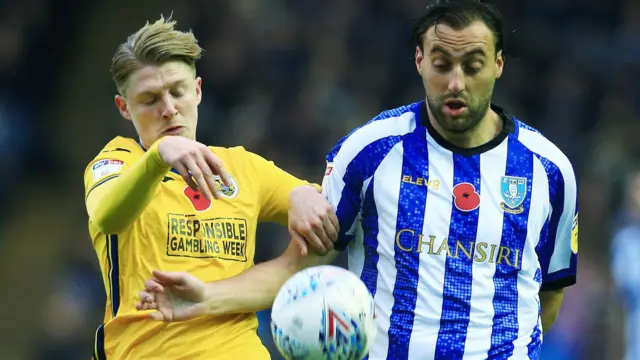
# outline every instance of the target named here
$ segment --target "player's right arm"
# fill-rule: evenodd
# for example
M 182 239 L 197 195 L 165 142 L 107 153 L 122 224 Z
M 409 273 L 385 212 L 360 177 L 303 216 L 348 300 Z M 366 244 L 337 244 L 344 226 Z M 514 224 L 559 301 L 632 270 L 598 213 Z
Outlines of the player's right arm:
M 155 142 L 142 158 L 134 163 L 126 163 L 126 159 L 98 159 L 89 165 L 85 173 L 86 205 L 90 220 L 97 229 L 104 233 L 117 233 L 127 228 L 142 212 L 151 200 L 162 179 L 173 166 L 185 180 L 192 188 L 201 190 L 205 196 L 211 198 L 211 193 L 218 195 L 213 176 L 218 173 L 226 184 L 231 184 L 229 177 L 224 168 L 221 161 L 204 145 L 188 139 L 179 137 L 167 137 Z M 102 178 L 95 178 L 93 174 L 95 165 L 104 160 L 117 162 L 122 166 L 112 173 L 106 173 Z

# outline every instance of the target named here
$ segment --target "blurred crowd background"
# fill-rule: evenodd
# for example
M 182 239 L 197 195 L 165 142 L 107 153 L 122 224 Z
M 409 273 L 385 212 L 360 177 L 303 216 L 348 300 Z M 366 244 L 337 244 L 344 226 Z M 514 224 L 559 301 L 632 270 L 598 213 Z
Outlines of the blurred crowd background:
M 324 155 L 340 137 L 385 109 L 420 100 L 425 96 L 412 59 L 411 25 L 427 4 L 424 0 L 228 0 L 138 1 L 7 0 L 0 2 L 0 180 L 1 212 L 0 225 L 0 312 L 0 359 L 88 359 L 95 329 L 103 317 L 104 290 L 87 229 L 82 178 L 85 166 L 112 136 L 134 136 L 131 124 L 121 119 L 113 104 L 114 88 L 107 69 L 116 46 L 147 21 L 172 13 L 182 29 L 192 29 L 207 52 L 197 68 L 204 80 L 204 97 L 200 115 L 199 141 L 222 146 L 242 145 L 301 177 L 320 182 L 324 169 Z M 508 29 L 507 58 L 504 75 L 497 85 L 494 101 L 548 136 L 572 159 L 579 177 L 581 210 L 578 284 L 567 290 L 558 322 L 545 339 L 543 359 L 624 359 L 625 343 L 640 342 L 640 333 L 624 332 L 640 315 L 631 311 L 640 289 L 640 255 L 623 249 L 616 255 L 612 243 L 640 244 L 640 236 L 617 236 L 619 229 L 639 226 L 633 205 L 640 206 L 640 181 L 625 181 L 638 170 L 640 122 L 640 1 L 634 0 L 504 0 L 499 2 Z M 284 228 L 264 225 L 259 230 L 257 262 L 279 255 L 289 239 Z M 277 360 L 268 329 L 269 313 L 261 313 L 261 334 Z M 611 271 L 614 258 L 618 270 Z

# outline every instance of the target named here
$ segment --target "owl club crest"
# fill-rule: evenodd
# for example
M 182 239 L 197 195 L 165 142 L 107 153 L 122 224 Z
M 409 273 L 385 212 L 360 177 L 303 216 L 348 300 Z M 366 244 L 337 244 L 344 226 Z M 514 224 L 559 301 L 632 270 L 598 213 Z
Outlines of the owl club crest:
M 503 201 L 500 205 L 503 211 L 513 214 L 521 214 L 524 210 L 523 203 L 526 197 L 527 191 L 527 178 L 508 176 L 501 176 L 501 194 Z
M 214 181 L 223 197 L 230 199 L 232 199 L 236 197 L 238 193 L 238 187 L 236 182 L 235 179 L 231 176 L 230 175 L 232 184 L 230 186 L 226 186 L 218 175 L 214 175 Z

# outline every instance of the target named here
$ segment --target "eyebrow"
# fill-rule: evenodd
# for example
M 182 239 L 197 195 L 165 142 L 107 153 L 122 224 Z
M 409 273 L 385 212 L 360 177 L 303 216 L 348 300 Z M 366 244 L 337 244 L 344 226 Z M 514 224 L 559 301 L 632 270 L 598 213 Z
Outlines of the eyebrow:
M 437 45 L 434 45 L 430 51 L 430 55 L 434 54 L 435 53 L 440 53 L 446 56 L 451 57 L 452 57 L 452 54 L 446 49 L 440 45 L 436 44 Z M 475 55 L 477 55 L 486 56 L 485 51 L 480 48 L 475 48 L 463 54 L 463 57 L 469 57 Z
M 186 80 L 182 79 L 178 80 L 176 80 L 171 82 L 164 87 L 163 88 L 173 88 L 177 86 L 181 86 L 186 84 L 187 82 Z M 143 91 L 141 91 L 139 95 L 148 95 L 153 94 L 161 90 L 162 88 L 158 87 L 154 87 L 154 88 L 147 89 Z

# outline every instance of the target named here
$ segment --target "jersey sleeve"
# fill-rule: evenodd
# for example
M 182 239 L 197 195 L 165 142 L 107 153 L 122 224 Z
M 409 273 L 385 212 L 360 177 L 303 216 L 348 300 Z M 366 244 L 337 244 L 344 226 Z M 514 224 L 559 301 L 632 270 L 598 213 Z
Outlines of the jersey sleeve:
M 400 143 L 405 135 L 413 132 L 416 128 L 416 119 L 415 115 L 422 103 L 416 103 L 411 105 L 383 112 L 378 115 L 356 129 L 339 141 L 326 157 L 327 165 L 323 182 L 323 193 L 334 208 L 339 221 L 340 231 L 335 247 L 338 250 L 344 250 L 349 243 L 357 236 L 362 235 L 368 230 L 377 232 L 378 210 L 373 197 L 374 175 L 383 161 L 394 147 Z
M 326 157 L 327 163 L 322 185 L 322 190 L 325 197 L 333 207 L 339 222 L 340 229 L 338 239 L 334 246 L 338 250 L 344 250 L 354 237 L 361 209 L 361 189 L 363 185 L 363 179 L 359 176 L 345 176 L 349 166 L 348 162 L 338 158 L 336 163 L 335 157 L 330 154 Z
M 113 147 L 107 146 L 89 163 L 85 170 L 84 178 L 85 192 L 85 199 L 88 199 L 90 194 L 96 189 L 121 175 L 129 166 L 131 161 L 130 150 L 120 147 Z
M 287 224 L 289 203 L 289 195 L 294 188 L 304 185 L 310 185 L 309 183 L 294 176 L 281 169 L 273 163 L 254 153 L 247 152 L 250 160 L 253 165 L 256 172 L 255 176 L 260 183 L 259 198 L 260 206 L 259 221 L 275 222 L 283 225 Z
M 542 291 L 561 289 L 576 283 L 578 243 L 578 211 L 577 184 L 575 174 L 571 164 L 567 161 L 563 164 L 559 164 L 556 170 L 550 176 L 550 192 L 554 195 L 550 197 L 551 213 L 546 226 L 546 237 L 543 230 L 543 235 L 540 240 L 542 245 L 538 250 L 538 254 L 542 270 Z

